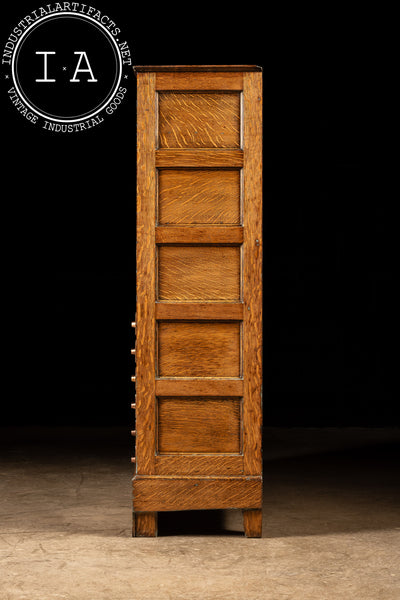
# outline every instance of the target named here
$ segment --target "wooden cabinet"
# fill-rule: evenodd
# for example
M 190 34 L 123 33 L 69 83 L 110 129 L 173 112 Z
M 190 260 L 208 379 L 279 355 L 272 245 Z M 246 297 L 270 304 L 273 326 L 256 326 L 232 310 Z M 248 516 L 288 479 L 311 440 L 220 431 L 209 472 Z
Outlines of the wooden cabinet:
M 236 508 L 243 510 L 245 532 L 247 536 L 261 537 L 262 477 L 261 429 L 262 420 L 262 73 L 258 66 L 194 66 L 135 66 L 137 79 L 137 246 L 136 401 L 136 448 L 133 484 L 134 536 L 153 536 L 157 534 L 157 511 Z

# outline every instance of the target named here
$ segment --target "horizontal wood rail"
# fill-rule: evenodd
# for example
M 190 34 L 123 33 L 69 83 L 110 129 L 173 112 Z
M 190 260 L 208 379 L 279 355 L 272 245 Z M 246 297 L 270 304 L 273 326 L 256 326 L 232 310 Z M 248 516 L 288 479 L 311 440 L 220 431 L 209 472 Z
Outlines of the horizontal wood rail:
M 243 455 L 213 454 L 167 454 L 163 455 L 156 455 L 155 460 L 155 469 L 156 475 L 175 475 L 178 473 L 183 476 L 197 475 L 208 476 L 216 476 L 220 475 L 231 476 L 238 476 L 244 473 L 243 460 Z
M 155 392 L 156 396 L 237 396 L 242 397 L 244 388 L 243 380 L 239 379 L 215 378 L 206 379 L 196 378 L 179 378 L 169 379 L 156 379 L 155 384 Z
M 225 91 L 232 90 L 239 91 L 243 90 L 243 73 L 228 72 L 224 73 L 212 72 L 203 72 L 196 74 L 184 72 L 159 72 L 156 76 L 156 90 L 160 91 L 165 90 L 173 91 L 178 90 L 194 90 L 197 92 L 201 90 L 211 91 L 212 90 Z
M 193 150 L 179 149 L 159 149 L 155 151 L 155 167 L 168 167 L 172 168 L 181 167 L 206 168 L 231 167 L 235 167 L 239 168 L 243 167 L 243 151 L 239 149 L 225 150 L 227 149 L 197 149 Z
M 213 303 L 207 302 L 201 303 L 188 303 L 179 302 L 175 303 L 156 303 L 156 320 L 182 320 L 186 319 L 205 320 L 243 320 L 243 303 Z
M 243 243 L 243 227 L 239 226 L 207 226 L 209 227 L 185 225 L 183 226 L 159 226 L 155 228 L 155 238 L 156 244 L 239 244 Z

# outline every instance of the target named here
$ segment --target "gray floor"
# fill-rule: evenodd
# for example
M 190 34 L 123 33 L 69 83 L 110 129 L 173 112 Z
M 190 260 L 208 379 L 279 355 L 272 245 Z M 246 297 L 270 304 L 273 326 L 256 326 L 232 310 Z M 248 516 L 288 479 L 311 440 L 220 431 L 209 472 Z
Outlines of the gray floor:
M 129 461 L 131 441 L 125 430 L 41 430 L 21 429 L 1 431 L 0 528 L 0 600 L 57 600 L 62 599 L 109 600 L 174 599 L 195 600 L 259 599 L 272 600 L 400 600 L 400 489 L 398 468 L 400 432 L 394 429 L 266 429 L 264 450 L 264 539 L 244 539 L 240 511 L 213 511 L 161 514 L 159 520 L 160 537 L 152 539 L 131 539 L 131 479 L 133 468 Z

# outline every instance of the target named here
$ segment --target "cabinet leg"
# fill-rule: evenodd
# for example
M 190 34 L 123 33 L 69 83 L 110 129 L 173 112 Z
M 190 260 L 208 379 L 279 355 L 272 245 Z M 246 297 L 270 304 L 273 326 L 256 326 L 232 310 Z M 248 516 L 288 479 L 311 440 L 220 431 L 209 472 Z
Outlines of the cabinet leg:
M 246 537 L 262 537 L 262 509 L 254 509 L 252 510 L 242 510 L 243 516 L 244 530 Z
M 158 512 L 133 512 L 132 537 L 157 537 L 157 522 Z

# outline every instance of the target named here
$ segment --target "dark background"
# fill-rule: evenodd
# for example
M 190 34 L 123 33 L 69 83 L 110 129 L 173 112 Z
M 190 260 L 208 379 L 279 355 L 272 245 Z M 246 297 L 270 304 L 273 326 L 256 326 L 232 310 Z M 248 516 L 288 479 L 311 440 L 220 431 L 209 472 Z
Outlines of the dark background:
M 162 5 L 96 1 L 95 7 L 109 14 L 121 29 L 133 55 L 133 64 L 259 64 L 264 72 L 264 424 L 268 426 L 376 426 L 399 425 L 399 408 L 394 402 L 394 304 L 393 295 L 395 215 L 395 196 L 387 184 L 390 165 L 389 139 L 392 119 L 385 27 L 375 15 L 353 14 L 336 6 L 322 13 L 284 6 L 260 13 L 256 5 L 203 4 L 199 7 L 185 3 L 162 10 Z M 2 80 L 1 101 L 2 134 L 3 298 L 3 347 L 6 356 L 1 423 L 12 425 L 131 425 L 134 388 L 129 378 L 135 369 L 129 352 L 134 340 L 130 325 L 135 313 L 135 79 L 132 73 L 125 102 L 100 126 L 81 133 L 57 134 L 39 130 L 19 115 L 6 96 L 9 83 Z M 41 3 L 17 2 L 2 9 L 1 41 L 3 46 L 15 24 Z

